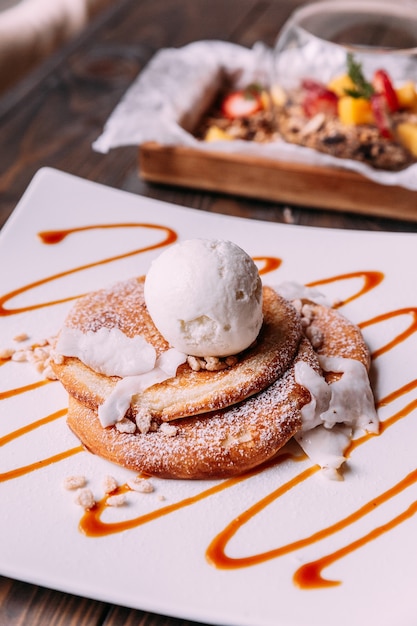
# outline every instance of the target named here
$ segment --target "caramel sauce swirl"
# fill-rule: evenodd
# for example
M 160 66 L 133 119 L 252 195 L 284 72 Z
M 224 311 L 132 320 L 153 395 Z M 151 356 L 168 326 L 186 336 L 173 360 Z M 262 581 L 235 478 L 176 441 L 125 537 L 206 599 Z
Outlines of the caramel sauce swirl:
M 30 392 L 50 383 L 50 380 L 42 380 L 27 385 L 9 390 L 4 392 L 0 392 L 0 400 L 3 400 L 21 394 Z
M 377 271 L 358 271 L 356 272 L 347 273 L 318 280 L 307 283 L 306 286 L 313 287 L 321 286 L 332 283 L 345 281 L 357 278 L 361 278 L 363 281 L 363 286 L 349 297 L 335 304 L 335 308 L 338 308 L 359 298 L 379 285 L 384 280 L 384 273 Z
M 253 257 L 253 261 L 258 265 L 258 270 L 260 275 L 266 274 L 270 272 L 274 271 L 279 268 L 282 263 L 281 259 L 274 257 Z
M 194 504 L 212 496 L 242 481 L 246 477 L 238 477 L 229 480 L 221 481 L 213 487 L 203 491 L 198 494 L 180 501 L 176 503 L 168 505 L 134 518 L 120 522 L 107 523 L 102 521 L 101 517 L 107 506 L 107 500 L 110 495 L 114 495 L 125 492 L 130 490 L 128 485 L 121 486 L 98 502 L 92 509 L 86 511 L 81 519 L 79 526 L 81 532 L 86 535 L 92 537 L 100 537 L 132 529 Z
M 59 453 L 45 459 L 42 459 L 29 465 L 16 468 L 7 472 L 0 473 L 0 483 L 14 479 L 51 464 L 58 462 L 83 450 L 81 445 L 76 447 Z M 51 414 L 45 417 L 35 421 L 8 434 L 0 437 L 0 448 L 14 440 L 24 436 L 36 429 L 44 426 L 52 422 L 65 416 L 68 409 L 62 409 Z M 16 391 L 21 394 L 23 387 L 16 390 L 9 390 L 10 396 L 14 394 L 10 392 Z M 28 385 L 30 391 L 33 389 L 34 385 Z
M 372 357 L 374 359 L 384 353 L 389 351 L 407 339 L 417 331 L 417 307 L 408 307 L 388 312 L 361 323 L 359 325 L 362 329 L 372 325 L 380 324 L 390 319 L 402 316 L 406 316 L 410 318 L 410 322 L 408 328 L 394 338 L 389 342 L 377 350 L 373 352 Z
M 177 234 L 171 229 L 167 227 L 154 224 L 138 223 L 125 223 L 121 224 L 105 224 L 88 226 L 64 230 L 48 231 L 39 232 L 39 237 L 43 243 L 51 245 L 60 243 L 69 235 L 87 230 L 127 228 L 136 228 L 155 229 L 165 233 L 165 237 L 161 241 L 154 244 L 117 255 L 111 257 L 107 257 L 88 264 L 83 265 L 49 276 L 18 288 L 0 297 L 0 316 L 7 316 L 64 303 L 75 299 L 85 294 L 79 294 L 75 296 L 71 296 L 63 299 L 34 304 L 23 307 L 12 309 L 5 307 L 5 303 L 17 296 L 41 286 L 47 283 L 53 282 L 72 274 L 84 271 L 88 269 L 113 262 L 149 251 L 157 249 L 175 242 L 177 238 Z
M 312 562 L 307 563 L 300 567 L 295 573 L 293 579 L 295 584 L 302 588 L 319 588 L 339 585 L 340 581 L 328 580 L 321 575 L 322 570 L 347 555 L 364 546 L 410 518 L 417 512 L 417 501 L 415 501 L 405 510 L 398 515 L 394 517 L 388 522 L 375 528 L 362 537 L 332 553 Z M 384 492 L 377 497 L 331 528 L 335 532 L 358 520 L 362 517 L 374 511 L 375 508 L 386 502 L 417 482 L 417 470 L 414 470 L 392 488 Z
M 210 543 L 206 552 L 207 561 L 215 567 L 222 569 L 235 569 L 253 566 L 298 550 L 322 541 L 357 521 L 417 482 L 417 469 L 408 474 L 396 484 L 345 517 L 314 533 L 267 551 L 236 558 L 226 554 L 229 542 L 246 524 L 278 499 L 315 475 L 320 469 L 316 466 L 310 466 L 295 473 L 293 477 L 234 518 Z M 79 296 L 74 296 L 13 309 L 5 306 L 14 297 L 47 283 L 56 281 L 65 276 L 168 245 L 177 239 L 177 234 L 170 228 L 155 224 L 130 223 L 85 226 L 64 230 L 52 230 L 39 233 L 40 240 L 46 245 L 57 245 L 67 237 L 83 231 L 100 229 L 133 228 L 157 229 L 163 236 L 161 242 L 66 270 L 20 287 L 0 297 L 0 316 L 7 316 L 54 305 L 74 299 Z M 193 496 L 161 507 L 143 515 L 119 522 L 105 522 L 102 518 L 107 506 L 107 495 L 83 515 L 79 524 L 80 531 L 90 537 L 104 536 L 132 529 L 195 504 L 233 487 L 243 481 L 249 480 L 256 474 L 265 470 L 265 465 L 243 476 L 221 481 Z M 303 589 L 317 588 L 338 585 L 340 581 L 328 580 L 322 574 L 323 570 L 331 564 L 374 540 L 417 513 L 417 501 L 405 510 L 393 516 L 391 520 L 336 551 L 301 566 L 294 574 L 293 583 Z M 395 317 L 404 316 L 409 319 L 408 327 L 372 353 L 374 360 L 411 337 L 417 331 L 417 307 L 408 307 L 384 313 L 359 324 L 362 329 L 374 325 L 379 325 Z M 376 271 L 359 271 L 325 278 L 308 283 L 309 288 L 361 278 L 361 287 L 336 305 L 340 307 L 361 297 L 379 285 L 384 279 L 383 273 Z M 82 451 L 82 446 L 77 446 L 34 463 L 0 474 L 0 482 L 16 479 L 40 468 L 60 461 Z M 65 415 L 67 409 L 62 409 L 0 438 L 1 447 Z M 390 427 L 417 409 L 417 398 L 412 400 L 381 423 L 380 437 Z M 378 401 L 377 407 L 385 407 L 417 389 L 417 381 L 413 380 Z M 0 400 L 6 400 L 18 394 L 31 393 L 49 381 L 41 381 L 32 384 L 1 392 Z M 279 268 L 282 261 L 275 257 L 260 257 L 253 258 L 258 264 L 260 273 L 265 274 Z M 376 435 L 365 435 L 351 443 L 346 455 L 351 455 L 358 446 L 362 445 Z M 283 453 L 268 465 L 279 464 L 285 459 L 296 463 L 305 457 L 294 457 L 287 453 Z M 124 484 L 111 494 L 124 493 L 130 488 Z

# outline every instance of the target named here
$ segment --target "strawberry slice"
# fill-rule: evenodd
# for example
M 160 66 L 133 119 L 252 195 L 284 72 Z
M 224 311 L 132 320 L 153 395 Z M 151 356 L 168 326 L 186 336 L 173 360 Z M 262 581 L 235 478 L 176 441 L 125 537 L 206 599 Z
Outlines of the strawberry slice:
M 388 107 L 391 112 L 396 112 L 399 108 L 399 103 L 397 95 L 392 82 L 387 72 L 382 69 L 378 69 L 374 74 L 372 84 L 377 94 L 381 94 L 385 97 Z
M 304 91 L 315 92 L 319 92 L 326 88 L 324 84 L 320 82 L 313 79 L 308 78 L 304 78 L 301 83 L 301 87 Z
M 260 92 L 253 89 L 246 89 L 229 93 L 224 99 L 221 106 L 221 110 L 223 115 L 230 119 L 242 118 L 249 117 L 263 108 L 263 104 Z
M 323 113 L 327 116 L 336 116 L 338 107 L 338 96 L 332 91 L 322 84 L 311 79 L 304 79 L 301 84 L 304 94 L 302 103 L 305 114 L 309 117 L 313 117 L 319 113 Z
M 371 96 L 370 103 L 375 122 L 379 130 L 381 136 L 391 140 L 393 137 L 392 127 L 388 104 L 385 95 L 381 93 L 376 93 Z

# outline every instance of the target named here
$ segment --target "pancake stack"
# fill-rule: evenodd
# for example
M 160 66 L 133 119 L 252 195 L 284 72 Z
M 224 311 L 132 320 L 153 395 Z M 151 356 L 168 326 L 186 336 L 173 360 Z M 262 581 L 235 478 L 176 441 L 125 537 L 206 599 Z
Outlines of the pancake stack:
M 312 400 L 310 392 L 296 381 L 295 365 L 302 360 L 331 384 L 337 377 L 321 371 L 318 355 L 356 359 L 369 369 L 369 353 L 359 329 L 333 309 L 312 302 L 300 301 L 293 304 L 268 287 L 263 287 L 263 325 L 255 343 L 232 359 L 219 359 L 214 367 L 209 367 L 202 358 L 197 361 L 190 358 L 178 368 L 176 376 L 133 396 L 128 410 L 122 421 L 104 428 L 98 418 L 98 409 L 109 397 L 120 378 L 96 372 L 76 358 L 57 356 L 53 364 L 54 372 L 69 394 L 68 425 L 88 450 L 110 461 L 136 471 L 165 478 L 188 479 L 206 479 L 230 477 L 241 474 L 271 459 L 302 427 L 301 409 Z M 129 337 L 141 334 L 155 349 L 158 356 L 166 351 L 169 345 L 155 327 L 146 307 L 144 296 L 144 278 L 134 278 L 80 298 L 68 315 L 64 326 L 84 332 L 117 328 Z

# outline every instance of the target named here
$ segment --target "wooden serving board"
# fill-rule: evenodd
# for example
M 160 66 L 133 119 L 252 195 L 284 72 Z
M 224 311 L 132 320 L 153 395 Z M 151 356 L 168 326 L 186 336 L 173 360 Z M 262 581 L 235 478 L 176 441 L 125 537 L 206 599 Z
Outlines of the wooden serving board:
M 356 173 L 348 170 L 294 163 L 286 163 L 256 156 L 203 151 L 181 146 L 163 146 L 156 143 L 145 143 L 139 149 L 139 174 L 146 181 L 226 193 L 235 195 L 308 207 L 350 212 L 411 221 L 417 221 L 417 192 L 408 190 L 398 186 L 380 185 Z

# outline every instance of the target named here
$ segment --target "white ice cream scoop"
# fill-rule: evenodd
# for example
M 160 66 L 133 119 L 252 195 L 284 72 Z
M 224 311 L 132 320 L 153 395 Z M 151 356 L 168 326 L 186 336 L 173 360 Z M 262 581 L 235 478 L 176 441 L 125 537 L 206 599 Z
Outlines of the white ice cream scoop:
M 230 241 L 198 239 L 193 239 L 178 243 L 165 250 L 152 264 L 146 277 L 144 290 L 146 305 L 157 328 L 171 346 L 184 353 L 195 356 L 215 356 L 222 357 L 236 354 L 250 346 L 257 336 L 262 324 L 262 285 L 257 267 L 249 255 L 238 246 Z

